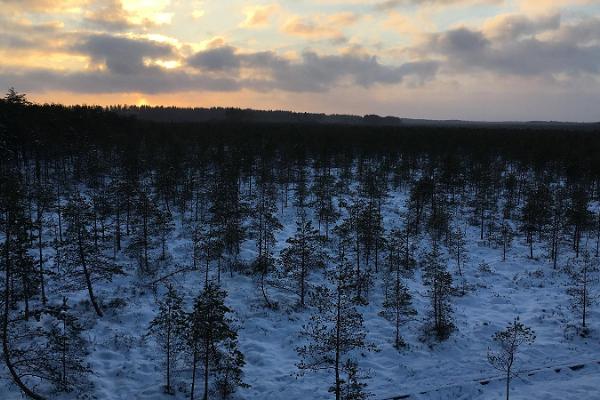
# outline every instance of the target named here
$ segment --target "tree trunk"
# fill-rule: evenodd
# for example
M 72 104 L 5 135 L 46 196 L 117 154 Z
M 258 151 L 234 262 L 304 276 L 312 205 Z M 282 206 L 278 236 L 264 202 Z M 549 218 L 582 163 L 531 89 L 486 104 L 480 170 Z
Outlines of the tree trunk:
M 336 400 L 341 400 L 341 390 L 340 367 L 340 352 L 341 342 L 340 344 L 341 336 L 341 289 L 338 282 L 337 297 L 337 304 L 336 327 L 336 343 L 335 366 L 335 390 Z
M 191 387 L 190 400 L 194 400 L 195 383 L 196 377 L 197 358 L 197 353 L 198 352 L 194 351 L 193 359 L 192 374 L 192 380 Z
M 38 217 L 37 215 L 38 223 L 38 238 L 39 260 L 39 273 L 40 281 L 41 297 L 42 303 L 45 307 L 46 303 L 45 286 L 44 281 L 43 258 L 42 245 L 43 247 L 42 234 L 42 216 L 38 205 Z
M 167 337 L 166 341 L 167 349 L 166 359 L 167 357 L 166 368 L 167 366 L 166 373 L 166 388 L 165 388 L 167 393 L 171 393 L 171 381 L 170 377 L 171 359 L 171 324 L 169 321 L 169 324 L 167 328 Z M 169 319 L 171 318 L 171 314 L 170 305 L 169 306 Z
M 510 370 L 509 368 L 507 372 L 506 383 L 506 400 L 509 400 L 510 392 Z
M 79 230 L 78 234 L 79 250 L 80 259 L 85 278 L 86 283 L 89 296 L 92 304 L 96 313 L 101 318 L 103 314 L 96 300 L 93 290 L 92 283 L 89 271 L 87 267 L 84 250 L 83 249 L 83 245 L 82 240 L 81 233 Z
M 209 373 L 209 355 L 211 338 L 210 335 L 210 329 L 209 332 L 206 337 L 205 341 L 204 370 L 204 391 L 203 400 L 208 400 Z

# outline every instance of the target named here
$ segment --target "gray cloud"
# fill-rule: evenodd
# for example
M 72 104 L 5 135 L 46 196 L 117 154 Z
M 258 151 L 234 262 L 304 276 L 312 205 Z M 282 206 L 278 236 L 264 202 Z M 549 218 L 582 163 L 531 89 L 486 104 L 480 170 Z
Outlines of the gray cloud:
M 435 76 L 438 66 L 436 62 L 427 61 L 407 63 L 396 66 L 382 65 L 376 57 L 356 54 L 332 55 L 322 55 L 312 52 L 305 52 L 299 61 L 293 61 L 270 51 L 247 53 L 240 53 L 235 47 L 225 46 L 196 53 L 186 61 L 190 69 L 183 68 L 172 70 L 143 65 L 143 59 L 171 55 L 175 52 L 172 48 L 154 42 L 102 35 L 91 35 L 72 48 L 106 64 L 106 70 L 78 72 L 63 72 L 35 69 L 17 71 L 0 69 L 0 86 L 13 85 L 25 90 L 64 90 L 83 93 L 106 93 L 127 92 L 160 93 L 195 90 L 220 91 L 233 91 L 245 88 L 260 91 L 281 90 L 299 92 L 324 92 L 338 85 L 355 84 L 366 87 L 378 84 L 396 84 L 406 81 L 412 84 L 421 84 Z
M 62 72 L 39 69 L 33 69 L 17 71 L 6 71 L 0 70 L 0 86 L 5 87 L 15 86 L 24 91 L 35 91 L 39 92 L 55 90 L 82 93 L 119 93 L 136 92 L 152 94 L 199 90 L 216 91 L 235 91 L 241 89 L 240 83 L 233 79 L 221 77 L 217 78 L 200 75 L 193 75 L 177 71 L 168 72 L 159 68 L 146 68 L 135 74 L 119 74 L 108 71 L 84 72 Z
M 395 8 L 400 6 L 415 5 L 423 5 L 427 4 L 436 5 L 450 5 L 462 3 L 466 3 L 491 4 L 502 3 L 504 0 L 481 0 L 477 1 L 473 0 L 384 0 L 374 5 L 374 9 L 377 11 L 387 11 Z
M 465 28 L 460 28 L 430 35 L 429 39 L 422 47 L 415 49 L 424 56 L 432 56 L 443 57 L 446 70 L 461 72 L 472 70 L 481 70 L 505 74 L 526 76 L 537 75 L 566 74 L 572 76 L 600 73 L 600 44 L 587 44 L 580 41 L 582 35 L 572 35 L 564 33 L 577 29 L 575 25 L 555 31 L 554 27 L 558 28 L 556 18 L 535 21 L 522 18 L 513 18 L 509 24 L 503 25 L 501 29 L 486 33 Z M 554 34 L 542 39 L 537 38 L 534 34 L 550 30 Z M 585 23 L 585 30 L 591 32 L 598 27 Z
M 240 67 L 241 63 L 240 57 L 235 54 L 236 50 L 230 46 L 223 46 L 217 48 L 211 49 L 197 53 L 188 59 L 188 64 L 194 67 L 214 71 L 222 70 L 237 69 Z
M 523 15 L 510 15 L 500 19 L 494 29 L 492 33 L 494 36 L 502 39 L 509 40 L 517 39 L 524 36 L 537 34 L 543 32 L 556 30 L 560 28 L 561 22 L 560 14 L 552 14 L 554 15 L 543 16 L 535 18 L 531 18 Z
M 54 47 L 53 42 L 67 39 L 67 36 L 63 31 L 62 25 L 56 22 L 40 23 L 35 24 L 16 21 L 0 16 L 0 46 L 4 48 L 17 49 L 38 49 L 42 50 Z
M 574 24 L 567 24 L 563 25 L 561 31 L 557 34 L 560 40 L 572 43 L 579 43 L 585 45 L 600 43 L 600 18 L 596 17 L 597 18 L 589 18 Z
M 376 84 L 390 84 L 399 83 L 409 76 L 416 77 L 416 81 L 423 82 L 434 77 L 437 70 L 437 63 L 428 61 L 392 66 L 383 65 L 373 56 L 349 54 L 339 55 L 322 55 L 309 51 L 302 54 L 301 61 L 291 61 L 272 52 L 239 53 L 235 48 L 228 46 L 196 53 L 188 61 L 191 66 L 204 71 L 239 74 L 239 68 L 246 68 L 260 71 L 268 78 L 254 79 L 247 79 L 244 84 L 259 90 L 279 89 L 297 91 L 325 91 L 346 79 L 356 84 L 367 87 Z
M 164 44 L 146 40 L 138 39 L 133 39 L 103 34 L 99 34 L 86 37 L 73 47 L 73 50 L 81 52 L 88 55 L 94 60 L 98 62 L 103 62 L 111 72 L 121 74 L 138 74 L 142 69 L 146 68 L 143 63 L 143 58 L 153 58 L 173 56 L 174 52 L 171 46 Z

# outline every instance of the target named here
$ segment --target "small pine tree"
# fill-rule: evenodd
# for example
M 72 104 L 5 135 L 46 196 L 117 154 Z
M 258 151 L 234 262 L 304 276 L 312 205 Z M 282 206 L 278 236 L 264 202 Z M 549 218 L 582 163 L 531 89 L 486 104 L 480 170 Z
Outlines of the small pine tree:
M 215 369 L 215 374 L 214 389 L 221 399 L 229 398 L 238 388 L 246 388 L 250 386 L 243 381 L 243 372 L 242 368 L 245 363 L 243 354 L 237 349 L 235 342 L 229 341 L 224 344 L 226 351 L 219 354 Z
M 394 274 L 390 274 L 387 283 L 388 289 L 385 294 L 385 298 L 383 304 L 383 309 L 380 314 L 389 321 L 393 323 L 395 328 L 394 347 L 397 349 L 405 348 L 406 344 L 400 332 L 400 327 L 409 320 L 416 314 L 416 310 L 412 306 L 412 297 L 403 283 L 399 273 L 397 272 Z
M 366 389 L 368 385 L 364 381 L 370 377 L 360 371 L 356 362 L 349 358 L 344 365 L 342 370 L 346 373 L 346 378 L 342 384 L 341 393 L 341 400 L 366 400 L 372 396 Z
M 194 399 L 196 375 L 196 370 L 199 362 L 201 362 L 204 374 L 203 380 L 204 386 L 203 400 L 207 400 L 209 396 L 209 384 L 212 377 L 218 391 L 230 395 L 242 382 L 242 369 L 244 365 L 244 358 L 237 348 L 237 334 L 231 325 L 232 321 L 226 316 L 232 312 L 225 304 L 226 292 L 217 285 L 211 281 L 196 299 L 193 310 L 188 316 L 187 344 L 192 354 L 192 375 L 191 400 Z
M 19 93 L 13 88 L 15 87 L 10 87 L 3 100 L 7 103 L 10 104 L 23 106 L 27 106 L 32 104 L 27 98 L 25 93 Z
M 457 226 L 451 230 L 449 237 L 448 246 L 449 254 L 453 256 L 456 262 L 458 275 L 460 279 L 461 283 L 461 291 L 464 296 L 466 289 L 466 280 L 464 276 L 463 269 L 464 264 L 468 259 L 468 254 L 466 249 L 466 245 L 465 234 L 461 228 Z
M 342 376 L 345 360 L 351 358 L 352 352 L 361 349 L 373 350 L 374 346 L 366 342 L 366 334 L 361 313 L 357 310 L 353 300 L 352 266 L 345 256 L 344 250 L 340 249 L 335 269 L 327 274 L 329 280 L 333 287 L 320 286 L 315 289 L 311 300 L 315 310 L 310 319 L 309 323 L 302 328 L 301 337 L 308 339 L 308 343 L 296 349 L 302 360 L 297 364 L 301 374 L 310 371 L 328 370 L 334 372 L 334 385 L 330 390 L 336 394 L 336 400 L 341 400 L 343 387 L 345 382 Z
M 310 271 L 322 266 L 325 256 L 319 245 L 321 238 L 317 229 L 313 229 L 311 221 L 307 219 L 306 213 L 304 209 L 299 209 L 295 235 L 287 239 L 288 246 L 281 251 L 281 262 L 284 276 L 289 278 L 296 283 L 294 289 L 299 297 L 299 303 L 301 307 L 305 307 L 305 298 L 308 287 L 307 278 Z
M 502 260 L 504 263 L 506 260 L 507 250 L 512 246 L 512 242 L 514 237 L 514 231 L 510 224 L 507 220 L 503 220 L 500 227 L 500 232 L 499 241 L 503 251 Z
M 136 212 L 132 220 L 133 224 L 133 230 L 126 252 L 131 257 L 137 260 L 139 271 L 142 275 L 150 275 L 155 272 L 152 267 L 152 257 L 154 250 L 158 248 L 160 243 L 157 239 L 160 233 L 159 229 L 160 225 L 157 222 L 161 212 L 149 194 L 149 189 L 145 188 L 137 193 L 137 198 L 134 204 Z M 168 224 L 164 224 L 163 228 L 168 227 Z M 163 233 L 168 234 L 167 230 L 163 230 Z M 166 216 L 162 221 L 167 222 Z
M 172 383 L 172 376 L 183 346 L 182 336 L 185 328 L 186 316 L 182 306 L 182 299 L 172 285 L 168 285 L 167 290 L 163 298 L 158 302 L 159 308 L 158 314 L 151 322 L 148 328 L 148 333 L 156 338 L 164 354 L 165 378 L 166 379 L 164 389 L 166 393 L 174 394 Z
M 28 218 L 25 215 L 21 214 L 16 217 L 16 228 L 14 234 L 12 246 L 12 251 L 9 256 L 14 266 L 16 280 L 13 284 L 12 292 L 15 300 L 20 300 L 24 301 L 24 316 L 25 320 L 29 319 L 32 311 L 31 302 L 33 297 L 39 292 L 40 286 L 40 276 L 39 271 L 35 271 L 34 261 L 30 254 L 31 249 L 28 231 L 31 224 Z
M 91 302 L 98 316 L 103 315 L 100 305 L 95 295 L 93 284 L 98 281 L 111 281 L 114 275 L 123 274 L 122 268 L 105 255 L 103 248 L 96 245 L 90 228 L 92 219 L 89 202 L 78 193 L 72 196 L 64 212 L 68 227 L 66 231 L 66 238 L 63 255 L 65 259 L 63 263 L 63 280 L 67 285 L 76 289 L 86 288 Z
M 161 254 L 159 259 L 163 261 L 167 259 L 168 252 L 167 243 L 169 236 L 173 231 L 175 227 L 174 226 L 173 218 L 171 212 L 168 210 L 164 210 L 158 209 L 156 216 L 156 230 L 158 235 L 160 239 L 161 247 Z
M 598 282 L 598 274 L 599 270 L 598 263 L 598 259 L 592 257 L 586 248 L 580 258 L 573 261 L 568 269 L 568 274 L 570 278 L 569 286 L 567 292 L 571 299 L 571 307 L 573 311 L 581 317 L 581 322 L 584 333 L 587 331 L 587 322 L 590 311 L 590 309 L 599 296 L 595 294 L 595 286 Z
M 257 252 L 257 256 L 253 264 L 254 273 L 259 275 L 259 286 L 266 306 L 270 308 L 275 306 L 269 299 L 267 295 L 266 286 L 267 278 L 272 271 L 274 266 L 273 248 L 276 242 L 275 236 L 275 232 L 282 229 L 282 225 L 276 217 L 277 207 L 274 197 L 274 190 L 273 186 L 264 182 L 260 183 L 256 204 L 256 209 L 251 222 L 251 229 L 252 237 L 256 240 Z
M 394 346 L 398 349 L 405 347 L 406 344 L 400 333 L 400 327 L 417 312 L 412 307 L 412 298 L 402 280 L 402 276 L 412 269 L 412 265 L 414 261 L 410 255 L 410 250 L 409 233 L 406 229 L 393 229 L 390 233 L 386 242 L 388 251 L 384 279 L 384 296 L 383 309 L 380 314 L 389 321 L 394 323 L 395 331 Z
M 91 370 L 89 366 L 85 361 L 85 357 L 87 354 L 87 347 L 85 342 L 81 336 L 83 329 L 79 324 L 77 319 L 69 310 L 66 298 L 63 298 L 62 306 L 50 311 L 54 317 L 47 335 L 48 339 L 48 349 L 52 356 L 48 358 L 48 371 L 50 376 L 53 376 L 52 382 L 57 391 L 70 392 L 76 388 L 81 387 Z
M 504 329 L 506 330 L 499 331 L 493 336 L 493 340 L 499 345 L 500 350 L 493 352 L 488 350 L 488 360 L 492 367 L 506 374 L 506 400 L 509 400 L 510 390 L 510 381 L 512 377 L 518 376 L 514 369 L 515 367 L 516 356 L 520 347 L 524 344 L 532 344 L 535 340 L 535 335 L 532 329 L 521 323 L 518 317 Z
M 426 256 L 424 262 L 424 272 L 423 277 L 424 283 L 428 288 L 428 296 L 431 302 L 431 322 L 426 328 L 433 330 L 438 340 L 443 340 L 447 339 L 454 328 L 454 324 L 452 318 L 453 310 L 450 302 L 450 298 L 452 290 L 452 275 L 447 271 L 445 263 L 441 255 L 437 244 L 433 243 L 431 251 Z

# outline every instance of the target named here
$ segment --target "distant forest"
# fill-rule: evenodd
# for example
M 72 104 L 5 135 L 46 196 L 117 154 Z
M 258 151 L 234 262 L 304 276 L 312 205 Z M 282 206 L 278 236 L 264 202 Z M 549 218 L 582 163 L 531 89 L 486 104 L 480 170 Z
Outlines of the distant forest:
M 344 359 L 353 347 L 365 346 L 362 322 L 353 305 L 369 303 L 369 291 L 380 275 L 386 285 L 386 310 L 396 327 L 395 345 L 402 348 L 400 313 L 410 313 L 401 280 L 406 272 L 421 265 L 409 244 L 425 236 L 434 249 L 424 267 L 433 313 L 426 332 L 436 340 L 445 340 L 452 333 L 451 294 L 458 287 L 438 260 L 438 247 L 458 257 L 459 271 L 464 238 L 454 222 L 462 213 L 477 230 L 482 244 L 510 250 L 512 239 L 520 235 L 529 245 L 531 258 L 542 253 L 557 265 L 565 251 L 578 256 L 585 251 L 598 257 L 600 238 L 600 215 L 592 205 L 600 201 L 600 130 L 598 125 L 440 126 L 405 126 L 372 118 L 329 124 L 247 120 L 242 112 L 228 111 L 230 117 L 196 122 L 159 121 L 138 117 L 135 109 L 32 104 L 14 92 L 0 101 L 0 188 L 2 340 L 4 361 L 13 381 L 30 398 L 43 399 L 45 390 L 67 391 L 82 387 L 79 383 L 88 372 L 76 313 L 68 309 L 73 291 L 85 291 L 92 313 L 99 318 L 113 305 L 97 298 L 94 285 L 124 274 L 136 274 L 145 282 L 158 283 L 183 268 L 206 271 L 206 285 L 191 314 L 180 315 L 186 333 L 181 340 L 192 361 L 191 392 L 212 386 L 224 398 L 243 385 L 243 356 L 235 346 L 236 333 L 226 325 L 224 294 L 214 283 L 234 274 L 254 275 L 265 307 L 275 307 L 265 287 L 276 284 L 298 297 L 298 307 L 307 307 L 306 273 L 328 264 L 311 258 L 326 248 L 333 271 L 329 276 L 339 296 L 315 289 L 325 310 L 342 309 L 345 319 L 324 313 L 313 319 L 315 332 L 327 324 L 348 324 L 339 328 L 349 336 L 324 343 L 299 348 L 299 369 L 316 370 L 335 358 L 332 394 L 344 399 L 349 390 L 362 391 L 356 360 Z M 166 244 L 176 225 L 187 233 L 193 249 L 188 266 L 169 265 Z M 281 254 L 274 254 L 274 232 L 281 228 L 277 210 L 295 206 L 298 217 L 296 234 Z M 408 192 L 404 212 L 398 214 L 399 228 L 385 225 L 380 206 L 392 189 Z M 162 337 L 176 317 L 161 313 L 149 332 Z M 256 247 L 256 260 L 240 260 L 240 246 L 251 239 Z M 180 302 L 170 287 L 160 312 L 171 312 Z M 166 341 L 166 391 L 171 390 L 171 349 Z M 207 339 L 205 313 L 222 318 Z M 196 366 L 205 372 L 203 385 L 196 383 Z M 340 357 L 318 359 L 318 355 L 331 350 Z M 221 351 L 210 356 L 208 340 L 223 339 L 209 347 Z M 33 322 L 41 318 L 49 322 L 41 327 Z M 124 258 L 132 262 L 127 266 L 117 261 Z M 317 342 L 320 335 L 304 335 Z

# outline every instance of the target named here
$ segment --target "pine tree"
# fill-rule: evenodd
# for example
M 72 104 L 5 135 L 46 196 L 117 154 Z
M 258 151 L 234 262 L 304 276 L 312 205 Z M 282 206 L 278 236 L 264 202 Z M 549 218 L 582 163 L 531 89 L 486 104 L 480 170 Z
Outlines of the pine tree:
M 518 317 L 504 329 L 506 330 L 499 331 L 493 336 L 493 340 L 497 343 L 500 348 L 497 352 L 488 351 L 488 360 L 492 367 L 506 374 L 506 400 L 509 400 L 510 392 L 510 384 L 511 378 L 518 376 L 515 370 L 515 366 L 516 356 L 520 347 L 524 344 L 532 344 L 535 340 L 535 335 L 532 329 L 521 323 Z
M 207 400 L 209 396 L 209 385 L 211 376 L 216 383 L 221 393 L 231 394 L 237 386 L 241 386 L 242 369 L 244 365 L 244 358 L 237 348 L 237 334 L 232 326 L 232 322 L 228 315 L 232 312 L 225 304 L 226 292 L 217 285 L 211 282 L 204 289 L 196 299 L 193 310 L 188 316 L 187 344 L 192 354 L 192 376 L 191 399 L 194 399 L 197 366 L 200 362 L 204 372 L 203 381 L 203 400 Z
M 172 384 L 172 375 L 183 347 L 183 337 L 186 321 L 186 315 L 182 305 L 183 300 L 170 283 L 167 287 L 167 291 L 162 299 L 158 302 L 159 308 L 158 314 L 151 322 L 148 328 L 148 333 L 156 338 L 164 355 L 165 377 L 166 381 L 164 387 L 165 393 L 174 394 L 174 390 Z
M 353 281 L 353 287 L 355 291 L 354 301 L 359 304 L 368 304 L 366 296 L 370 282 L 370 277 L 368 268 L 361 262 L 364 260 L 363 251 L 363 246 L 365 242 L 363 239 L 363 232 L 360 227 L 365 225 L 360 223 L 367 205 L 360 199 L 355 199 L 349 204 L 344 201 L 340 201 L 340 206 L 346 209 L 347 215 L 334 229 L 337 241 L 344 247 L 345 257 L 353 256 L 355 266 L 351 278 Z
M 366 342 L 366 334 L 361 313 L 356 309 L 352 294 L 353 285 L 351 266 L 342 244 L 338 251 L 335 270 L 329 271 L 327 275 L 332 287 L 320 286 L 315 289 L 311 301 L 315 309 L 308 323 L 304 326 L 300 335 L 309 342 L 297 348 L 301 360 L 297 365 L 301 375 L 307 371 L 315 371 L 326 370 L 334 373 L 334 383 L 330 390 L 335 393 L 336 400 L 341 400 L 344 384 L 343 373 L 344 365 L 352 356 L 353 352 L 363 349 L 372 350 L 374 346 Z
M 229 341 L 224 344 L 224 351 L 218 354 L 215 370 L 214 387 L 215 391 L 221 399 L 229 398 L 239 388 L 246 388 L 250 386 L 243 381 L 243 367 L 245 363 L 244 356 L 237 348 L 236 342 Z
M 320 244 L 321 238 L 317 229 L 313 229 L 312 222 L 307 219 L 306 211 L 301 207 L 298 211 L 298 217 L 296 221 L 296 231 L 295 235 L 287 239 L 288 246 L 281 251 L 281 261 L 285 277 L 289 277 L 295 284 L 294 291 L 299 295 L 299 303 L 301 307 L 305 307 L 305 299 L 308 288 L 307 277 L 311 271 L 323 266 L 325 255 L 321 248 Z
M 225 161 L 225 165 L 221 171 L 217 171 L 214 184 L 210 188 L 209 196 L 211 203 L 209 210 L 211 216 L 208 222 L 216 242 L 220 245 L 216 247 L 229 258 L 230 270 L 231 274 L 233 271 L 233 267 L 237 260 L 240 250 L 240 246 L 247 234 L 244 224 L 244 220 L 248 212 L 248 208 L 246 202 L 241 198 L 239 181 L 240 181 L 239 171 L 235 170 L 231 164 L 234 161 Z
M 576 257 L 579 257 L 581 237 L 582 237 L 584 232 L 589 228 L 592 218 L 591 212 L 588 210 L 589 198 L 587 191 L 581 187 L 576 187 L 570 190 L 570 200 L 566 211 L 567 221 L 573 228 L 573 249 L 576 253 Z
M 257 256 L 253 265 L 255 273 L 259 275 L 259 284 L 263 298 L 267 307 L 272 308 L 274 306 L 268 298 L 266 290 L 267 277 L 272 272 L 274 265 L 273 248 L 275 244 L 275 232 L 283 228 L 276 216 L 277 209 L 276 202 L 274 198 L 274 189 L 272 185 L 263 181 L 267 178 L 263 177 L 259 187 L 255 211 L 253 215 L 251 226 L 253 237 L 256 241 L 257 251 Z
M 160 243 L 156 240 L 159 235 L 159 226 L 156 221 L 160 214 L 160 210 L 148 194 L 148 188 L 144 188 L 138 192 L 135 204 L 136 212 L 134 221 L 132 234 L 127 249 L 129 255 L 137 260 L 141 275 L 148 275 L 154 273 L 151 263 L 153 251 L 158 248 Z
M 443 340 L 447 339 L 454 328 L 454 325 L 452 316 L 453 312 L 450 300 L 452 289 L 452 277 L 446 268 L 445 262 L 441 255 L 437 244 L 433 243 L 431 251 L 425 256 L 423 277 L 424 283 L 428 288 L 428 294 L 431 304 L 430 325 L 426 328 L 433 330 L 438 340 Z
M 327 166 L 323 165 L 320 169 L 316 170 L 311 189 L 314 199 L 313 205 L 318 219 L 318 229 L 320 233 L 324 226 L 324 235 L 328 240 L 330 227 L 335 221 L 340 216 L 333 200 L 335 192 L 335 178 L 331 173 L 331 169 Z
M 92 218 L 89 202 L 76 192 L 71 198 L 65 210 L 65 218 L 68 224 L 66 232 L 66 242 L 64 248 L 64 269 L 62 278 L 67 287 L 77 289 L 86 288 L 92 305 L 98 316 L 102 316 L 103 314 L 94 292 L 94 283 L 100 281 L 111 281 L 114 275 L 123 274 L 122 268 L 104 254 L 104 249 L 95 245 L 93 234 L 90 228 L 92 224 Z
M 38 179 L 38 184 L 36 185 L 34 195 L 36 206 L 36 219 L 35 223 L 37 232 L 38 256 L 38 269 L 42 303 L 46 305 L 45 278 L 46 273 L 44 269 L 44 263 L 45 259 L 43 253 L 45 243 L 43 238 L 44 224 L 45 220 L 44 215 L 52 205 L 53 197 L 49 187 L 42 184 Z
M 36 343 L 36 336 L 29 328 L 24 319 L 11 317 L 11 310 L 14 303 L 13 276 L 15 272 L 14 257 L 14 250 L 15 232 L 20 225 L 19 221 L 24 214 L 24 198 L 22 184 L 19 172 L 8 168 L 0 177 L 0 217 L 3 223 L 3 249 L 2 265 L 4 273 L 3 288 L 2 344 L 2 353 L 4 361 L 12 380 L 27 397 L 36 400 L 46 400 L 30 383 L 28 379 L 31 361 L 36 362 L 36 357 L 31 355 L 40 351 Z
M 395 331 L 394 342 L 394 347 L 399 350 L 407 345 L 400 333 L 401 326 L 411 319 L 416 314 L 416 310 L 412 306 L 412 297 L 403 282 L 400 274 L 397 270 L 388 275 L 387 283 L 387 289 L 385 293 L 385 298 L 383 304 L 382 316 L 394 324 Z
M 564 190 L 560 188 L 553 193 L 551 209 L 551 215 L 548 229 L 549 253 L 550 258 L 553 262 L 553 267 L 556 271 L 560 254 L 561 236 L 564 229 L 565 219 Z
M 15 224 L 12 242 L 11 260 L 14 270 L 14 276 L 15 280 L 12 284 L 12 294 L 14 302 L 21 300 L 24 301 L 24 316 L 25 320 L 29 320 L 32 310 L 32 299 L 39 293 L 41 298 L 42 297 L 40 276 L 39 271 L 35 271 L 34 261 L 31 255 L 31 245 L 29 233 L 33 224 L 23 213 L 18 213 L 15 217 Z M 43 299 L 42 304 L 46 302 Z
M 510 222 L 504 219 L 501 224 L 500 229 L 500 235 L 499 240 L 502 247 L 502 261 L 505 262 L 506 260 L 507 251 L 512 245 L 513 239 L 515 234 Z
M 595 287 L 598 282 L 598 272 L 600 271 L 597 258 L 593 258 L 587 249 L 585 249 L 580 259 L 573 259 L 567 271 L 570 278 L 569 286 L 566 293 L 571 297 L 571 307 L 575 313 L 581 317 L 581 324 L 585 334 L 587 323 L 590 309 L 599 296 L 595 293 Z
M 85 361 L 85 357 L 87 354 L 87 348 L 86 343 L 81 336 L 83 329 L 74 315 L 70 313 L 66 298 L 63 298 L 62 306 L 57 307 L 50 311 L 54 316 L 47 334 L 48 338 L 48 349 L 52 356 L 48 358 L 48 363 L 47 368 L 53 384 L 58 391 L 70 392 L 76 389 L 81 389 L 86 380 L 87 375 L 92 372 L 89 366 Z
M 521 229 L 526 233 L 530 251 L 530 258 L 533 258 L 533 252 L 534 234 L 542 232 L 543 228 L 548 222 L 550 215 L 549 207 L 548 206 L 551 202 L 550 193 L 548 187 L 540 184 L 535 188 L 531 188 L 527 193 L 525 204 L 523 207 L 521 217 Z
M 161 254 L 159 259 L 163 261 L 167 259 L 168 254 L 167 241 L 169 239 L 169 235 L 173 232 L 175 227 L 173 221 L 172 213 L 168 210 L 164 210 L 158 209 L 156 215 L 155 224 L 156 222 L 156 231 L 160 240 L 161 248 Z
M 26 94 L 24 93 L 19 93 L 13 88 L 15 87 L 10 87 L 3 100 L 9 104 L 25 106 L 31 105 L 34 104 L 30 102 L 27 98 Z
M 458 274 L 461 281 L 461 289 L 463 296 L 466 291 L 466 280 L 463 273 L 463 267 L 465 263 L 468 259 L 468 254 L 466 249 L 466 245 L 465 234 L 459 226 L 455 226 L 451 231 L 449 236 L 448 247 L 449 252 L 451 256 L 453 256 L 456 262 Z
M 217 258 L 218 252 L 218 239 L 208 224 L 196 223 L 193 228 L 192 237 L 193 252 L 192 256 L 193 264 L 193 268 L 202 270 L 204 267 L 204 284 L 207 285 L 210 279 L 210 263 Z
M 387 247 L 388 251 L 386 263 L 387 267 L 384 282 L 385 284 L 383 308 L 381 315 L 394 324 L 395 329 L 394 346 L 398 349 L 405 347 L 406 344 L 400 333 L 401 326 L 414 316 L 416 312 L 412 307 L 412 297 L 403 282 L 403 275 L 410 271 L 415 260 L 407 253 L 410 249 L 410 243 L 405 242 L 408 238 L 406 228 L 403 229 L 393 229 L 388 236 L 387 243 Z
M 342 369 L 346 376 L 341 386 L 341 400 L 366 400 L 372 396 L 366 389 L 367 385 L 364 381 L 370 377 L 360 371 L 357 364 L 354 360 L 348 359 Z

